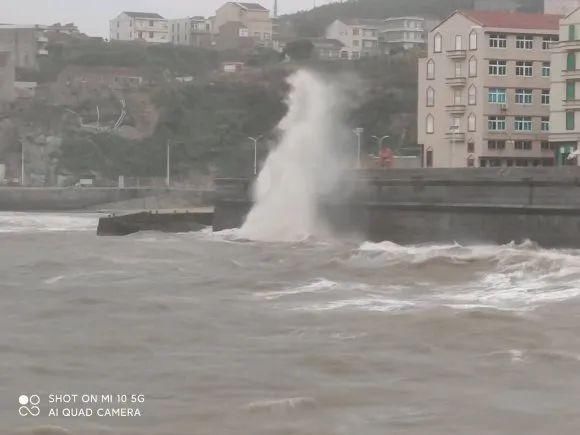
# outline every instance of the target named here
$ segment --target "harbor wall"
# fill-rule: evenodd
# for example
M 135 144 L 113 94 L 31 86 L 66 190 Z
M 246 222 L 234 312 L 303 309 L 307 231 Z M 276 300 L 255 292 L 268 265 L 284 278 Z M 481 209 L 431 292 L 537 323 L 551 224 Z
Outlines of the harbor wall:
M 338 190 L 339 194 L 325 199 L 322 205 L 322 214 L 337 234 L 349 234 L 373 241 L 387 240 L 402 244 L 417 243 L 449 243 L 456 242 L 464 244 L 521 242 L 527 239 L 535 241 L 546 247 L 580 247 L 580 168 L 575 167 L 559 168 L 439 169 L 368 171 L 346 177 Z M 240 226 L 251 206 L 251 181 L 243 179 L 224 179 L 216 181 L 216 206 L 214 224 L 216 230 Z

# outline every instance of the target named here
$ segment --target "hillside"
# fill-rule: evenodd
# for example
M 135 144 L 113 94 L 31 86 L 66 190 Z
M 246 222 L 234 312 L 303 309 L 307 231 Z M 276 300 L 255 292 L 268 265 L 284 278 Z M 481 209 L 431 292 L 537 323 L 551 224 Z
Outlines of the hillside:
M 312 10 L 289 15 L 282 17 L 283 28 L 290 33 L 295 33 L 301 36 L 322 36 L 325 28 L 337 18 L 382 18 L 393 16 L 415 15 L 438 18 L 444 18 L 457 9 L 470 9 L 473 5 L 473 0 L 348 0 L 350 1 L 336 2 L 321 6 Z M 520 0 L 522 10 L 538 10 L 542 4 L 542 0 Z

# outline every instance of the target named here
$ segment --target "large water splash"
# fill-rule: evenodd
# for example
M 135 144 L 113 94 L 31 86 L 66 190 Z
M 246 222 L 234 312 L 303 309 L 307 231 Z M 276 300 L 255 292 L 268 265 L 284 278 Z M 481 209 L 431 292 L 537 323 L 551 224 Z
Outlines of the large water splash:
M 292 89 L 288 98 L 288 113 L 280 123 L 279 128 L 282 134 L 280 143 L 269 155 L 255 185 L 254 199 L 256 203 L 239 233 L 243 237 L 255 240 L 268 241 L 292 241 L 303 240 L 312 236 L 326 235 L 326 227 L 319 211 L 320 199 L 332 191 L 344 170 L 340 144 L 344 137 L 341 120 L 346 100 L 337 85 L 312 72 L 301 70 L 287 79 Z

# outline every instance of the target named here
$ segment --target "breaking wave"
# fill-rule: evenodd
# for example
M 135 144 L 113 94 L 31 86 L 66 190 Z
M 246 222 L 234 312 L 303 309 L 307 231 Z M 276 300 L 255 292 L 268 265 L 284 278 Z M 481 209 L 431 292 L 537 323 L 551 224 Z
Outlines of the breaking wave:
M 23 233 L 46 232 L 88 231 L 96 231 L 99 216 L 94 214 L 70 214 L 48 213 L 0 213 L 0 233 Z

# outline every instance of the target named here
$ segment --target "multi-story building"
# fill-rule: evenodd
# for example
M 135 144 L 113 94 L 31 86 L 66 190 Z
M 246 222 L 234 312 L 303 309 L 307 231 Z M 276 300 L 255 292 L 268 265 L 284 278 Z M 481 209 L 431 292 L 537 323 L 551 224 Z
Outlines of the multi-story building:
M 394 50 L 404 49 L 404 50 L 419 46 L 424 46 L 426 42 L 425 37 L 426 36 L 424 24 L 424 18 L 418 17 L 395 17 L 384 20 L 384 26 L 381 32 L 383 47 L 385 53 L 390 53 Z
M 10 103 L 16 99 L 15 91 L 15 68 L 14 59 L 12 53 L 8 51 L 0 51 L 0 112 Z
M 579 150 L 580 136 L 580 8 L 576 10 L 567 16 L 562 18 L 560 22 L 560 42 L 556 44 L 552 54 L 552 68 L 553 72 L 551 90 L 551 121 L 550 142 L 556 153 L 557 163 L 562 166 L 569 163 L 567 158 L 570 154 Z
M 44 56 L 48 55 L 47 46 L 48 40 L 43 27 L 34 25 L 27 26 L 25 25 L 18 25 L 2 24 L 0 27 L 0 51 L 8 51 L 12 53 L 13 61 L 16 68 L 27 69 L 37 69 L 39 56 Z
M 123 12 L 117 17 L 110 21 L 110 39 L 124 41 L 143 41 L 153 43 L 169 43 L 169 37 L 168 24 L 166 19 L 157 13 L 131 12 Z
M 560 17 L 556 15 L 478 11 L 457 11 L 428 34 L 428 57 L 419 61 L 419 77 L 418 138 L 424 150 L 424 165 L 430 167 L 538 166 L 554 164 L 554 154 L 549 145 L 550 113 L 550 76 L 553 69 L 550 63 L 550 50 L 554 42 L 558 40 L 558 22 Z
M 384 20 L 374 19 L 336 19 L 326 30 L 326 38 L 340 41 L 343 45 L 341 52 L 341 59 L 357 59 L 364 56 L 375 56 L 381 54 L 380 39 L 380 33 L 385 26 Z
M 212 44 L 212 36 L 211 21 L 203 17 L 196 16 L 194 17 L 190 17 L 178 19 L 172 19 L 168 20 L 169 35 L 169 39 L 172 44 L 181 45 L 210 48 Z
M 237 27 L 240 31 L 239 38 L 252 38 L 256 45 L 271 47 L 273 38 L 273 21 L 270 15 L 270 11 L 266 8 L 257 3 L 235 2 L 227 2 L 216 11 L 216 15 L 212 19 L 212 32 L 215 34 L 221 34 L 224 26 L 228 25 L 228 28 Z M 233 45 L 236 41 L 229 41 L 227 45 Z M 232 23 L 240 23 L 236 26 L 232 26 Z M 223 34 L 221 39 L 224 39 Z
M 567 15 L 575 10 L 580 7 L 580 0 L 544 0 L 544 12 L 548 14 L 552 14 Z

